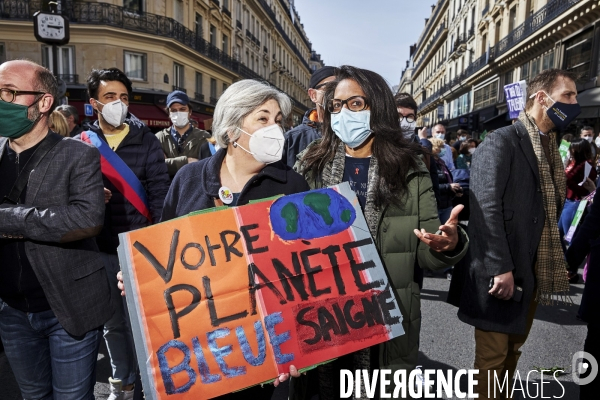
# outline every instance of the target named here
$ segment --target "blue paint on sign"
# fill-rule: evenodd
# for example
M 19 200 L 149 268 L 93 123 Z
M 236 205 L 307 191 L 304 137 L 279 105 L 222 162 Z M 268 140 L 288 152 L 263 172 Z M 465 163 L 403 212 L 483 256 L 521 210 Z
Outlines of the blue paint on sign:
M 311 239 L 329 236 L 342 232 L 351 226 L 356 218 L 356 212 L 354 207 L 343 195 L 332 189 L 320 189 L 308 192 L 285 196 L 275 201 L 272 205 L 270 211 L 270 219 L 273 230 L 283 240 Z

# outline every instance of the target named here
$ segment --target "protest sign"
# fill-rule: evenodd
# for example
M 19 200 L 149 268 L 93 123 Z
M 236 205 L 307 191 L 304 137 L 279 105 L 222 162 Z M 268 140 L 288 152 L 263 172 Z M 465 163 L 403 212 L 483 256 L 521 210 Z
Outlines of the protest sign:
M 268 381 L 289 370 L 290 364 L 302 369 L 388 340 L 404 334 L 400 310 L 354 192 L 345 183 L 334 187 L 287 196 L 238 207 L 198 213 L 120 235 L 119 256 L 126 286 L 127 300 L 146 399 L 206 399 Z
M 559 153 L 564 166 L 566 167 L 568 163 L 570 156 L 569 152 L 570 146 L 570 142 L 563 140 L 562 139 L 559 148 Z
M 525 105 L 526 99 L 525 100 L 527 84 L 525 80 L 510 84 L 504 86 L 505 95 L 507 104 L 509 111 L 509 115 L 510 119 L 515 119 L 519 117 L 520 112 L 525 109 Z

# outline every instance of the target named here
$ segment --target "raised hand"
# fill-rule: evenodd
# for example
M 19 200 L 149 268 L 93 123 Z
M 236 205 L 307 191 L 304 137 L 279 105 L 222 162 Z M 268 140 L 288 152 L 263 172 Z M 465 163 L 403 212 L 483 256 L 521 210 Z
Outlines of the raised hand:
M 415 235 L 425 244 L 435 251 L 440 252 L 450 251 L 454 250 L 458 242 L 458 233 L 457 229 L 458 221 L 458 217 L 464 206 L 462 205 L 458 205 L 452 209 L 451 215 L 445 224 L 439 227 L 441 234 L 428 233 L 425 229 L 417 230 L 419 229 L 414 229 Z

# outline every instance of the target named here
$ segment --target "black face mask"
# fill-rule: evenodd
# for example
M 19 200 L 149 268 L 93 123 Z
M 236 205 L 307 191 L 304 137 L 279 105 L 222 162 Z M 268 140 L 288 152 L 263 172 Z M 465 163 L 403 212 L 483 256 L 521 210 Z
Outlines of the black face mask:
M 565 130 L 570 123 L 581 113 L 581 108 L 578 103 L 572 104 L 568 104 L 554 101 L 548 94 L 544 92 L 548 98 L 554 102 L 554 104 L 548 108 L 547 107 L 546 113 L 553 123 L 558 130 Z

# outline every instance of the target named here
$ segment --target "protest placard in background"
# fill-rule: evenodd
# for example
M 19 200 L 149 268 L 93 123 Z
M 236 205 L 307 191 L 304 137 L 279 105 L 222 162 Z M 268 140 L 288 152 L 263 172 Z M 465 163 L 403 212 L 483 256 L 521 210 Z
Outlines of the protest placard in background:
M 520 112 L 525 109 L 527 85 L 525 80 L 510 84 L 504 86 L 505 97 L 509 111 L 509 119 L 515 119 L 519 117 Z
M 214 397 L 273 379 L 293 365 L 301 369 L 380 343 L 403 334 L 401 313 L 354 193 L 345 182 L 332 188 L 316 190 L 242 206 L 188 216 L 120 235 L 119 256 L 126 286 L 127 300 L 146 399 L 204 399 Z

